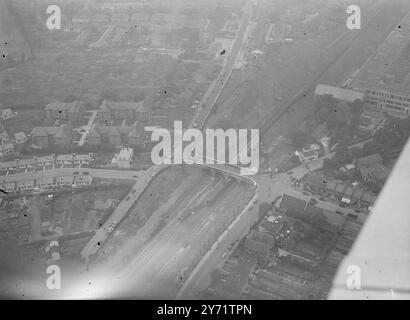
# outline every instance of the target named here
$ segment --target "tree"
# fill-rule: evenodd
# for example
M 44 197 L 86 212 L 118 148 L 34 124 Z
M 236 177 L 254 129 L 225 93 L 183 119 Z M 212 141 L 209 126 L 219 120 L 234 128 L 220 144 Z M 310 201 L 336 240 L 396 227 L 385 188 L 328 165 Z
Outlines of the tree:
M 323 169 L 329 171 L 333 171 L 339 169 L 340 166 L 338 162 L 334 160 L 330 159 L 324 159 L 323 164 Z
M 354 102 L 349 104 L 350 111 L 353 116 L 355 116 L 359 117 L 360 115 L 364 110 L 364 104 L 361 100 L 357 99 Z
M 359 158 L 363 156 L 363 150 L 361 148 L 357 147 L 353 147 L 348 149 L 349 158 L 351 159 L 355 159 Z
M 321 228 L 325 226 L 327 223 L 327 218 L 324 214 L 318 213 L 319 214 L 315 214 L 311 217 L 310 222 L 311 225 L 317 228 Z
M 259 207 L 259 213 L 261 217 L 265 216 L 272 208 L 272 204 L 268 202 L 262 202 Z
M 325 122 L 327 123 L 329 128 L 333 129 L 334 132 L 337 132 L 341 126 L 344 126 L 351 121 L 352 117 L 351 113 L 351 109 L 346 103 L 340 102 L 334 98 L 330 95 L 326 95 L 317 98 L 316 103 L 316 111 L 315 116 L 318 123 Z
M 333 160 L 339 163 L 339 164 L 343 164 L 349 161 L 349 156 L 348 149 L 344 147 L 342 148 L 340 148 L 336 153 L 333 158 Z

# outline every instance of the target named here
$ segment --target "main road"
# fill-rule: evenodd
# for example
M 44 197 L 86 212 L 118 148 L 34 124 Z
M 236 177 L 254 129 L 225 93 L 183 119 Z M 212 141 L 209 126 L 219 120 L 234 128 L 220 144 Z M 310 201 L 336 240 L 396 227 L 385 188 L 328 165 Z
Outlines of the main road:
M 191 127 L 198 127 L 202 128 L 204 125 L 218 99 L 230 77 L 233 71 L 233 69 L 239 53 L 243 47 L 247 28 L 251 17 L 254 0 L 247 0 L 243 12 L 243 17 L 238 31 L 230 51 L 227 56 L 226 61 L 218 77 L 213 81 L 202 99 L 198 108 L 198 111 L 191 122 Z
M 105 179 L 137 180 L 138 180 L 140 176 L 140 172 L 128 170 L 118 170 L 83 168 L 64 168 L 62 169 L 53 169 L 29 173 L 22 173 L 4 176 L 0 176 L 0 182 L 16 182 L 30 180 L 55 178 L 59 176 L 74 175 L 79 175 L 88 174 L 94 177 Z
M 155 176 L 167 167 L 166 165 L 157 165 L 151 167 L 136 178 L 137 180 L 128 195 L 121 201 L 107 220 L 96 232 L 94 236 L 90 240 L 81 251 L 81 256 L 88 261 L 89 257 L 97 252 L 101 246 L 106 240 L 110 234 L 110 227 L 118 224 L 125 216 Z M 125 177 L 128 173 L 128 178 L 135 176 L 135 172 L 128 172 L 114 171 L 116 173 L 110 177 L 116 179 L 120 179 L 120 177 Z

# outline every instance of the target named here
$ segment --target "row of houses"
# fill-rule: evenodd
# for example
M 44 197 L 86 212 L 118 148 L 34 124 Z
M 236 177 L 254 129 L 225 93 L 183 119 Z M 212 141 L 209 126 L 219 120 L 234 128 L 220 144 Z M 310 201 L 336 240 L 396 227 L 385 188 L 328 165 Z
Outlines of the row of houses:
M 11 143 L 7 143 L 0 145 L 0 158 L 5 157 L 14 153 L 15 149 L 15 146 Z
M 64 120 L 72 122 L 76 122 L 81 121 L 84 117 L 86 112 L 85 103 L 81 101 L 75 101 L 70 103 L 58 102 L 49 103 L 45 108 L 46 118 L 51 121 Z
M 155 13 L 150 17 L 149 15 L 142 13 L 126 14 L 128 13 L 112 13 L 114 14 L 97 13 L 91 16 L 91 15 L 85 13 L 72 17 L 71 23 L 74 29 L 78 29 L 91 23 L 98 24 L 111 24 L 127 26 L 128 25 L 132 25 L 136 23 L 147 26 L 147 24 L 158 25 L 165 25 L 171 28 L 181 28 L 185 27 L 198 28 L 200 27 L 203 19 L 194 19 L 186 15 L 174 13 L 173 14 Z
M 354 186 L 351 182 L 330 180 L 318 174 L 316 175 L 309 175 L 304 178 L 302 182 L 304 188 L 307 190 L 320 195 L 329 195 L 333 198 L 347 203 L 357 203 L 358 206 L 368 208 L 373 206 L 377 198 L 375 194 L 363 187 Z
M 33 128 L 31 132 L 32 142 L 33 147 L 42 149 L 52 147 L 60 147 L 62 148 L 70 146 L 73 139 L 73 127 L 69 124 L 64 124 L 60 126 L 50 127 L 37 127 Z
M 313 202 L 310 196 L 307 196 L 300 192 L 295 190 L 289 189 L 282 196 L 280 207 L 283 210 L 291 217 L 303 220 L 314 225 L 323 230 L 331 232 L 338 232 L 343 228 L 347 215 L 344 214 L 342 209 L 338 210 L 335 207 L 323 202 Z
M 150 121 L 151 117 L 151 113 L 144 110 L 144 100 L 136 103 L 128 102 L 115 102 L 104 100 L 101 104 L 99 109 L 97 113 L 97 121 L 104 122 L 116 120 L 122 120 L 139 121 L 146 122 Z
M 0 162 L 0 171 L 14 170 L 21 169 L 29 169 L 42 168 L 46 166 L 63 165 L 89 165 L 93 158 L 93 154 L 91 153 L 89 154 L 70 154 L 54 155 L 42 156 L 25 159 L 18 159 L 11 161 L 4 162 Z
M 92 185 L 93 177 L 89 175 L 75 175 L 77 176 L 70 175 L 65 176 L 61 176 L 54 178 L 48 178 L 36 179 L 24 180 L 16 182 L 7 182 L 3 181 L 0 185 L 1 189 L 9 193 L 20 191 L 24 191 L 41 190 L 49 189 L 57 187 L 78 186 L 83 186 Z
M 357 161 L 357 168 L 361 175 L 363 180 L 367 182 L 373 182 L 380 181 L 384 182 L 387 178 L 389 174 L 389 170 L 383 165 L 383 159 L 380 154 L 376 153 L 371 155 L 360 158 Z
M 116 120 L 145 121 L 149 121 L 151 117 L 150 112 L 144 110 L 144 100 L 136 103 L 132 102 L 115 102 L 103 100 L 97 112 L 97 121 L 104 122 Z M 84 120 L 86 113 L 85 103 L 81 101 L 75 101 L 70 103 L 60 102 L 54 102 L 50 103 L 45 107 L 46 119 L 54 123 L 57 120 L 67 121 L 73 123 Z
M 92 128 L 87 138 L 87 144 L 90 146 L 102 146 L 107 145 L 116 146 L 122 146 L 126 145 L 133 146 L 138 146 L 143 145 L 145 138 L 145 133 L 143 125 L 123 126 L 103 126 L 97 125 Z M 71 146 L 73 139 L 73 127 L 69 124 L 65 124 L 59 127 L 35 127 L 31 133 L 33 148 L 45 149 L 54 147 L 63 148 L 68 148 Z

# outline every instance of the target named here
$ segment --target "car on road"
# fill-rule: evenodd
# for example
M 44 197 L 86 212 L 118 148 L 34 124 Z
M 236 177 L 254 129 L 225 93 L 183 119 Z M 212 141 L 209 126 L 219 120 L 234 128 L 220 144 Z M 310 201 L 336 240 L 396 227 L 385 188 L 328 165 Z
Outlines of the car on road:
M 81 174 L 85 175 L 89 175 L 89 172 L 84 172 Z
M 319 197 L 319 200 L 324 201 L 325 201 L 327 200 L 323 197 Z
M 73 172 L 73 175 L 78 175 L 79 173 L 80 172 L 77 171 Z
M 128 201 L 130 198 L 130 196 L 127 196 L 125 199 L 125 201 Z
M 286 173 L 289 175 L 293 174 L 293 171 L 290 171 Z

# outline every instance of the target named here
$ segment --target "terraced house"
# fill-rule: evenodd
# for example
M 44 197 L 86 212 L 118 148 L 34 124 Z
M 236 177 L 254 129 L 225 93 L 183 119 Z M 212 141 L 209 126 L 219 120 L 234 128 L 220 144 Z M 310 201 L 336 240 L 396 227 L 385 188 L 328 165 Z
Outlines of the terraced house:
M 32 145 L 37 148 L 44 149 L 51 147 L 66 147 L 70 146 L 72 139 L 72 126 L 67 124 L 57 127 L 36 127 L 31 131 Z
M 114 120 L 146 121 L 149 121 L 151 117 L 150 112 L 144 110 L 144 105 L 143 100 L 137 103 L 121 102 L 112 102 L 105 100 L 101 103 L 97 116 L 99 122 L 106 122 Z
M 50 121 L 62 120 L 72 122 L 77 122 L 83 119 L 86 111 L 84 102 L 79 101 L 75 101 L 71 103 L 55 102 L 48 104 L 45 108 L 46 118 Z
M 88 146 L 143 146 L 145 139 L 145 134 L 143 126 L 124 126 L 120 127 L 108 126 L 96 126 L 91 131 L 88 136 Z
M 351 84 L 352 88 L 366 93 L 369 101 L 373 103 L 385 112 L 393 116 L 405 118 L 410 116 L 410 45 L 409 37 L 410 33 L 410 14 L 407 14 L 405 17 L 378 48 L 376 53 L 367 61 L 354 78 Z

